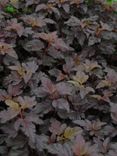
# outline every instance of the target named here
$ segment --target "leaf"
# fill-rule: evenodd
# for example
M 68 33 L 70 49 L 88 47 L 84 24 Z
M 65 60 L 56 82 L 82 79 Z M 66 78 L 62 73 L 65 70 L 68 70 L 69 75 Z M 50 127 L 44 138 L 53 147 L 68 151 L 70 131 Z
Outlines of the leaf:
M 0 2 L 0 6 L 1 6 L 5 7 L 7 4 L 9 0 L 1 0 Z
M 108 136 L 103 142 L 99 141 L 98 144 L 100 145 L 98 145 L 101 150 L 99 150 L 103 153 L 107 153 L 110 145 L 110 138 Z
M 16 130 L 18 131 L 20 128 L 24 133 L 29 139 L 29 142 L 34 143 L 35 143 L 36 139 L 36 129 L 34 124 L 30 121 L 26 120 L 26 118 L 22 119 L 18 119 L 15 123 L 15 125 L 14 125 Z
M 17 12 L 17 10 L 11 5 L 9 5 L 5 7 L 5 12 L 8 13 L 13 14 Z
M 78 4 L 83 3 L 83 0 L 71 0 L 70 4 L 74 5 L 72 4 L 80 5 Z
M 7 154 L 7 147 L 6 146 L 2 146 L 1 144 L 0 149 L 0 154 L 3 155 Z
M 6 77 L 4 81 L 5 85 L 10 85 L 8 84 L 17 85 L 22 81 L 21 77 L 18 76 L 20 75 L 16 73 L 18 72 L 11 71 L 11 74 L 8 75 L 8 77 Z
M 6 105 L 8 106 L 15 111 L 15 110 L 17 111 L 21 110 L 20 109 L 19 103 L 16 102 L 12 100 L 8 99 L 6 100 L 5 101 Z
M 97 90 L 99 88 L 110 87 L 111 85 L 111 83 L 110 82 L 106 80 L 101 80 L 103 81 L 100 81 L 98 85 L 96 86 Z
M 56 143 L 56 144 L 49 145 L 48 148 L 48 152 L 52 154 L 57 154 L 59 156 L 73 156 L 72 149 L 71 151 L 71 146 L 68 144 L 62 144 L 64 145 L 60 144 Z
M 11 96 L 16 96 L 20 95 L 23 91 L 21 88 L 23 87 L 23 84 L 19 84 L 17 85 L 9 85 L 8 88 L 8 94 Z
M 80 24 L 80 20 L 74 16 L 71 16 L 69 20 L 64 23 L 67 24 L 69 26 L 79 26 Z
M 34 35 L 35 38 L 40 38 L 45 41 L 47 41 L 49 45 L 52 45 L 55 41 L 56 43 L 56 41 L 58 38 L 56 30 L 55 32 L 47 33 L 39 33 Z
M 12 139 L 16 138 L 16 137 L 18 134 L 16 130 L 14 128 L 13 124 L 5 123 L 4 126 L 1 127 L 1 130 L 4 131 L 4 134 L 8 134 L 8 138 L 12 138 Z M 3 140 L 3 142 L 4 142 L 4 141 Z
M 4 90 L 0 89 L 0 101 L 4 101 L 8 96 L 7 92 Z
M 41 80 L 43 88 L 43 91 L 48 92 L 46 93 L 52 94 L 56 91 L 56 87 L 52 82 L 51 80 L 45 77 L 44 76 Z
M 66 110 L 68 113 L 70 110 L 69 103 L 67 102 L 68 101 L 62 98 L 61 99 L 53 100 L 52 105 L 53 107 L 57 109 L 58 108 L 59 109 Z
M 43 10 L 46 10 L 47 9 L 47 5 L 42 3 L 42 4 L 37 5 L 35 11 L 36 12 Z
M 20 155 L 27 156 L 29 155 L 29 152 L 27 148 L 22 148 L 22 150 L 20 149 L 11 149 L 9 152 L 9 156 L 16 156 Z
M 39 17 L 35 16 L 31 15 L 33 16 L 29 15 L 26 15 L 20 18 L 24 21 L 24 22 L 32 27 L 40 27 L 40 28 L 46 25 L 46 22 L 44 21 L 44 17 Z
M 101 42 L 99 48 L 102 54 L 106 54 L 110 55 L 113 54 L 114 49 L 115 51 L 115 46 L 110 42 Z
M 111 92 L 107 90 L 106 89 L 103 93 L 103 96 L 95 94 L 96 95 L 91 95 L 91 97 L 98 99 L 96 100 L 101 100 L 105 101 L 109 103 L 111 103 L 110 98 L 112 96 L 113 96 L 112 92 Z
M 58 50 L 60 50 L 64 52 L 65 51 L 73 51 L 73 49 L 64 42 L 63 39 L 59 38 L 55 41 L 57 42 L 54 42 L 53 46 Z
M 41 115 L 39 116 L 43 116 L 43 115 L 48 113 L 51 112 L 52 108 L 51 103 L 47 102 L 48 101 L 44 101 L 41 103 L 37 103 L 39 104 L 35 106 L 34 111 L 35 113 Z
M 95 91 L 92 87 L 88 87 L 80 86 L 80 95 L 82 99 L 88 94 L 91 93 L 89 92 L 95 93 Z
M 10 0 L 10 4 L 17 8 L 18 8 L 19 4 L 19 0 Z
M 98 36 L 104 31 L 112 31 L 111 27 L 107 24 L 102 22 L 101 20 L 100 22 L 100 27 L 98 27 L 96 32 L 96 36 Z
M 47 149 L 48 145 L 48 140 L 49 140 L 48 136 L 47 136 L 43 134 L 41 135 L 36 135 L 36 145 L 37 151 L 44 151 L 42 150 Z
M 85 121 L 83 120 L 82 120 L 79 119 L 74 121 L 72 122 L 82 127 L 85 127 Z
M 87 130 L 91 130 L 91 135 L 95 134 L 95 132 L 101 130 L 104 125 L 105 127 L 106 123 L 107 122 L 102 122 L 99 120 L 94 120 L 96 121 L 92 121 L 91 125 L 89 124 L 90 125 L 87 124 L 86 128 L 87 126 Z
M 73 91 L 73 87 L 68 83 L 66 82 L 61 82 L 57 84 L 56 85 L 57 91 L 58 91 L 60 95 L 72 95 Z
M 65 73 L 69 73 L 69 75 L 72 70 L 73 70 L 74 66 L 74 61 L 72 57 L 67 57 L 65 60 L 66 63 L 63 65 L 63 69 Z
M 17 72 L 22 78 L 25 74 L 25 69 L 18 63 L 17 65 L 13 66 L 9 66 L 9 69 L 16 71 L 17 71 Z
M 65 140 L 70 139 L 70 140 L 74 138 L 76 136 L 82 133 L 82 129 L 78 127 L 70 128 L 72 127 L 67 127 L 62 135 L 58 136 L 57 140 L 61 141 L 59 140 Z
M 55 119 L 51 120 L 51 127 L 50 125 L 49 130 L 52 134 L 56 135 L 59 135 L 65 130 L 66 126 L 66 124 L 62 124 L 62 123 Z
M 76 156 L 85 155 L 94 156 L 98 156 L 98 151 L 96 147 L 94 146 L 89 146 L 91 145 L 87 143 L 87 141 L 86 143 L 84 139 L 80 134 L 78 137 L 77 135 L 76 142 L 73 147 L 73 151 L 75 155 Z
M 48 18 L 45 18 L 44 21 L 49 24 L 55 24 L 55 23 L 52 19 Z
M 34 35 L 34 38 L 40 38 L 48 43 L 49 46 L 53 46 L 55 49 L 63 51 L 70 50 L 72 50 L 72 48 L 71 48 L 67 45 L 65 43 L 60 37 L 59 39 L 56 31 L 53 32 L 49 33 L 39 33 Z
M 8 55 L 17 59 L 18 57 L 15 51 L 12 46 L 12 45 L 2 42 L 0 42 L 0 54 L 3 55 L 8 54 Z
M 56 14 L 59 18 L 60 17 L 60 13 L 58 8 L 56 8 L 54 3 L 52 3 L 42 4 L 44 3 L 37 5 L 36 10 L 34 11 L 38 12 L 44 10 L 49 13 L 52 14 L 50 13 L 55 13 L 55 16 Z
M 31 27 L 26 27 L 25 29 L 24 27 L 24 32 L 23 34 L 25 37 L 29 37 L 28 36 L 33 34 L 33 31 Z M 28 50 L 26 51 L 30 51 L 30 45 L 29 48 L 27 46 Z M 26 48 L 24 45 L 22 46 L 25 48 Z
M 23 28 L 22 23 L 18 23 L 16 18 L 12 19 L 12 20 L 8 22 L 8 27 L 7 25 L 5 29 L 9 31 L 13 30 L 14 31 L 18 34 L 19 38 L 20 37 L 22 36 L 24 31 L 24 26 Z
M 77 81 L 71 80 L 67 81 L 77 87 L 80 87 L 80 85 Z
M 95 69 L 96 68 L 101 68 L 101 66 L 95 61 L 86 60 L 84 64 L 84 65 L 86 72 L 89 72 Z
M 43 125 L 44 124 L 43 120 L 39 118 L 38 114 L 34 113 L 29 113 L 25 114 L 26 117 L 25 118 L 26 120 L 36 124 L 39 125 Z
M 90 77 L 83 72 L 79 71 L 76 73 L 76 76 L 73 76 L 73 80 L 77 82 L 81 85 L 84 84 L 88 79 Z
M 32 26 L 33 27 L 40 27 L 40 28 L 44 26 L 46 26 L 47 22 L 49 24 L 55 24 L 55 23 L 52 19 L 48 18 L 46 18 L 43 16 L 38 17 L 36 16 L 31 15 L 33 16 L 29 15 L 31 16 L 28 15 L 24 15 L 26 16 L 20 18 L 27 24 Z
M 24 79 L 25 83 L 29 83 L 28 82 L 31 78 L 34 73 L 35 73 L 38 68 L 38 66 L 33 60 L 32 62 L 22 63 L 23 64 L 17 63 L 17 65 L 8 67 L 13 70 L 17 71 L 20 76 L 20 77 Z
M 29 109 L 35 106 L 36 104 L 35 97 L 30 97 L 26 96 L 22 97 L 20 95 L 17 99 L 17 100 L 21 106 L 22 109 Z
M 111 83 L 112 85 L 116 85 L 117 83 L 117 72 L 115 70 L 111 69 L 109 70 L 108 68 L 107 70 L 108 74 L 107 72 L 107 78 L 106 76 L 107 81 Z
M 27 7 L 33 4 L 37 4 L 41 1 L 39 0 L 26 0 L 26 7 Z
M 92 97 L 98 100 L 101 100 L 103 98 L 99 95 L 95 94 L 96 95 L 90 95 L 90 97 Z
M 24 68 L 26 72 L 23 77 L 26 84 L 29 80 L 30 80 L 33 74 L 37 71 L 38 67 L 37 63 L 33 61 L 32 62 L 22 63 L 22 67 Z
M 23 46 L 26 51 L 31 52 L 37 52 L 43 49 L 44 47 L 44 46 L 43 42 L 37 39 L 32 39 L 34 40 L 27 41 Z
M 92 46 L 101 42 L 101 39 L 93 36 L 91 36 L 89 37 L 88 46 Z
M 8 109 L 0 112 L 0 116 L 2 124 L 3 123 L 5 123 L 10 120 L 14 118 L 20 113 L 20 109 L 17 110 L 17 111 L 13 109 L 9 108 Z
M 36 139 L 36 129 L 34 124 L 33 123 L 26 120 L 25 121 L 25 125 L 23 121 L 22 123 L 22 127 L 23 126 L 21 129 L 24 133 L 29 139 L 29 141 L 32 141 L 30 142 L 35 143 Z
M 76 76 L 73 76 L 73 80 L 67 81 L 73 84 L 78 87 L 82 86 L 88 79 L 90 77 L 84 73 L 85 72 L 79 71 L 76 73 Z
M 26 145 L 26 141 L 24 137 L 25 136 L 18 135 L 20 136 L 18 136 L 15 138 L 10 138 L 6 140 L 7 144 L 7 145 L 10 149 L 9 152 L 9 156 L 16 156 L 17 154 L 17 156 L 21 155 L 28 156 L 29 155 L 29 151 Z
M 113 103 L 111 105 L 111 117 L 115 122 L 116 124 L 117 122 L 117 104 Z

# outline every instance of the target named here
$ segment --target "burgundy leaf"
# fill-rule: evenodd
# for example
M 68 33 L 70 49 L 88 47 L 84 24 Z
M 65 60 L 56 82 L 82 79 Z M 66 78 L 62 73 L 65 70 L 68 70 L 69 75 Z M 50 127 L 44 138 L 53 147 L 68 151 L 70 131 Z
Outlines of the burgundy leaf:
M 68 113 L 70 111 L 69 102 L 68 104 L 67 100 L 61 98 L 61 99 L 54 100 L 52 103 L 53 107 L 55 107 L 57 109 L 58 108 L 59 109 L 66 110 Z

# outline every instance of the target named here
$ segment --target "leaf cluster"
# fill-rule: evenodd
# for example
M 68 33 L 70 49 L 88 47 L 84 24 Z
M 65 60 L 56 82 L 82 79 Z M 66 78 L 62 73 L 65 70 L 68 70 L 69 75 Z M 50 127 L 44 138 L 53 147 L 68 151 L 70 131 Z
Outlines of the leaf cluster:
M 117 15 L 114 13 L 117 12 L 117 6 L 115 2 L 113 5 L 107 5 L 105 1 L 95 0 L 90 1 L 80 0 L 0 0 L 0 155 L 3 156 L 54 156 L 116 156 L 117 152 L 117 142 L 116 138 L 117 134 L 117 69 Z

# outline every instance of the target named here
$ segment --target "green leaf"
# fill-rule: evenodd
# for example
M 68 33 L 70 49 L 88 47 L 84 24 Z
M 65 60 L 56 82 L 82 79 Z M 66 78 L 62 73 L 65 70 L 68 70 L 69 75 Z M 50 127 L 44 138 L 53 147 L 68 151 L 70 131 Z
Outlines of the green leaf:
M 117 15 L 117 11 L 113 11 L 113 13 Z
M 10 5 L 6 6 L 5 11 L 5 12 L 10 13 L 12 14 L 17 12 L 17 11 L 13 6 Z
M 106 0 L 106 1 L 108 5 L 112 5 L 113 4 L 113 0 Z

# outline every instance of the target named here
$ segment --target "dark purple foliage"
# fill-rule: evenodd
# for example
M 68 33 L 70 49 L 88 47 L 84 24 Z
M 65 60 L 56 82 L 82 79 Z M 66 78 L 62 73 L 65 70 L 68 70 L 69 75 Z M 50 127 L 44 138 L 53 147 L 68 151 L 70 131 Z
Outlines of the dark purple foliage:
M 0 0 L 0 156 L 87 156 L 117 156 L 117 69 L 117 7 L 116 3 L 111 6 L 100 0 L 24 0 Z

